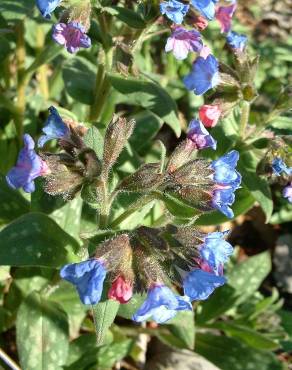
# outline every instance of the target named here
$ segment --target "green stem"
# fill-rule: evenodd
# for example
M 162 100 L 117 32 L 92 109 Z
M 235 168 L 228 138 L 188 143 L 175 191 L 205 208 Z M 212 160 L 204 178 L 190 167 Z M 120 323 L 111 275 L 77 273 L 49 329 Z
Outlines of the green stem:
M 155 199 L 157 199 L 156 198 L 155 194 L 148 194 L 141 198 L 140 198 L 131 205 L 130 205 L 128 209 L 119 216 L 110 224 L 110 228 L 113 229 L 119 226 L 121 223 L 135 212 L 143 207 Z
M 94 122 L 98 121 L 103 109 L 109 94 L 111 85 L 106 75 L 105 65 L 99 65 L 99 68 L 96 79 L 95 94 L 94 101 L 91 107 L 89 116 L 89 120 L 93 122 Z
M 108 221 L 109 211 L 110 203 L 108 195 L 107 182 L 107 180 L 103 180 L 102 182 L 102 186 L 100 187 L 101 195 L 101 203 L 100 201 L 101 207 L 99 217 L 99 229 L 103 230 L 104 229 L 107 227 Z
M 48 69 L 47 64 L 44 64 L 39 67 L 38 71 L 38 75 L 40 90 L 42 94 L 46 100 L 49 98 L 49 92 L 48 77 L 47 79 L 48 73 Z M 39 56 L 44 47 L 45 39 L 45 37 L 42 26 L 37 26 L 36 31 L 37 56 L 38 54 Z
M 250 110 L 250 103 L 246 101 L 243 101 L 242 109 L 241 113 L 240 126 L 240 137 L 243 139 L 245 137 L 245 133 L 247 125 L 249 120 Z
M 16 50 L 17 72 L 17 103 L 16 105 L 18 109 L 18 114 L 14 115 L 14 119 L 18 140 L 20 146 L 22 145 L 23 125 L 26 103 L 26 90 L 27 80 L 25 77 L 25 61 L 26 55 L 24 34 L 25 30 L 23 21 L 19 21 L 15 28 L 16 34 Z

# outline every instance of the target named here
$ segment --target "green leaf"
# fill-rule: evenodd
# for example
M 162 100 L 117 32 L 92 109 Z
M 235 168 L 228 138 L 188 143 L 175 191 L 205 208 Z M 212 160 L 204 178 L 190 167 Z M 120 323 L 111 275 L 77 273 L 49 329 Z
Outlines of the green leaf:
M 261 177 L 256 174 L 256 170 L 259 160 L 251 151 L 247 152 L 241 153 L 240 159 L 238 165 L 239 171 L 242 176 L 242 181 L 245 186 L 249 189 L 254 198 L 258 201 L 264 212 L 266 216 L 266 222 L 268 222 L 272 214 L 273 208 L 273 204 L 271 192 L 270 187 L 268 182 L 266 178 Z
M 74 99 L 81 103 L 89 105 L 93 104 L 94 100 L 94 96 L 96 73 L 97 69 L 95 65 L 84 58 L 76 56 L 76 57 L 67 60 L 64 65 L 62 69 L 66 92 Z
M 70 337 L 75 337 L 78 335 L 82 321 L 83 321 L 86 315 L 88 308 L 87 306 L 82 304 L 80 300 L 79 296 L 74 286 L 66 281 L 61 281 L 58 285 L 56 289 L 47 297 L 49 301 L 57 302 L 67 314 L 69 322 L 70 333 Z
M 178 339 L 180 340 L 183 345 L 182 349 L 183 348 L 194 349 L 195 339 L 195 328 L 194 313 L 191 311 L 179 311 L 174 319 L 173 319 L 167 323 L 171 333 Z
M 140 15 L 133 11 L 129 9 L 123 7 L 117 6 L 112 6 L 108 7 L 104 7 L 103 10 L 116 17 L 121 21 L 125 23 L 130 27 L 132 28 L 141 29 L 145 28 L 146 25 Z
M 146 295 L 144 293 L 143 295 L 139 294 L 134 294 L 129 302 L 125 304 L 120 305 L 118 312 L 118 316 L 120 316 L 127 319 L 131 319 L 134 314 L 146 299 Z
M 29 212 L 29 203 L 21 196 L 19 192 L 10 188 L 7 184 L 4 176 L 0 174 L 0 205 L 1 203 L 0 212 L 0 223 L 5 223 L 9 222 L 22 215 Z
M 59 267 L 70 262 L 78 261 L 79 259 L 76 255 L 79 247 L 78 243 L 58 226 L 55 222 L 45 215 L 40 213 L 29 213 L 17 219 L 6 227 L 0 233 L 1 244 L 0 253 L 1 265 L 22 266 L 34 266 Z
M 87 131 L 83 139 L 85 144 L 90 148 L 94 150 L 97 156 L 101 161 L 102 159 L 103 153 L 103 149 L 104 141 L 103 137 L 100 132 L 97 128 L 93 126 Z
M 108 330 L 114 321 L 118 311 L 120 304 L 118 301 L 109 299 L 103 302 L 98 303 L 97 305 L 93 306 L 93 313 L 95 326 L 97 337 L 97 345 L 102 345 Z
M 287 202 L 287 204 L 281 207 L 279 211 L 274 213 L 273 214 L 270 220 L 270 223 L 273 224 L 279 224 L 292 221 L 292 204 L 291 204 Z
M 32 0 L 26 0 L 25 2 L 21 2 L 17 0 L 1 0 L 0 5 L 0 13 L 2 17 L 9 21 L 16 20 L 24 19 L 27 15 L 31 16 L 32 10 L 35 6 L 35 2 Z
M 38 293 L 34 292 L 27 297 L 20 307 L 17 316 L 16 326 L 17 340 L 17 346 L 21 365 L 23 369 L 36 370 L 43 369 L 41 370 L 59 369 L 65 363 L 68 351 L 69 342 L 68 333 L 68 326 L 66 314 L 62 310 L 57 303 L 47 301 Z
M 48 64 L 51 61 L 62 52 L 62 47 L 51 40 L 41 51 L 35 59 L 34 61 L 25 72 L 28 76 L 31 76 L 38 68 L 44 64 Z
M 240 340 L 251 347 L 258 349 L 274 350 L 279 348 L 279 344 L 253 329 L 239 325 L 234 324 L 229 322 L 218 322 L 208 326 L 208 328 L 212 328 L 217 329 L 221 331 L 224 331 L 227 335 L 231 336 Z
M 164 203 L 168 211 L 174 216 L 179 219 L 191 219 L 200 214 L 198 210 L 188 205 L 183 201 L 173 195 L 167 194 L 169 193 L 164 193 L 162 198 L 161 199 Z
M 253 348 L 235 339 L 217 335 L 207 334 L 197 334 L 196 339 L 196 352 L 203 356 L 223 370 L 248 370 L 246 369 L 255 370 L 285 370 L 282 364 L 272 352 Z
M 141 79 L 133 78 L 123 78 L 116 74 L 109 74 L 108 77 L 114 89 L 123 94 L 118 101 L 128 104 L 137 105 L 145 108 L 151 111 L 161 118 L 167 124 L 174 130 L 175 134 L 179 137 L 181 133 L 180 123 L 177 114 L 177 109 L 175 101 L 170 96 L 161 86 L 153 82 Z

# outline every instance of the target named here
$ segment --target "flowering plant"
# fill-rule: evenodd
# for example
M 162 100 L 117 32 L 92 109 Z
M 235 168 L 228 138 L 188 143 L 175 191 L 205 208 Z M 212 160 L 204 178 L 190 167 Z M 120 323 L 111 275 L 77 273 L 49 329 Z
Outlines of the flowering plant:
M 243 214 L 256 204 L 261 206 L 267 222 L 275 216 L 271 189 L 276 185 L 281 192 L 278 202 L 291 203 L 291 141 L 288 135 L 275 136 L 274 120 L 287 111 L 291 98 L 290 89 L 284 89 L 268 113 L 260 116 L 261 122 L 253 121 L 252 113 L 256 113 L 258 58 L 250 47 L 247 36 L 234 31 L 233 20 L 237 6 L 236 1 L 199 0 L 183 1 L 37 0 L 19 3 L 11 13 L 9 0 L 0 4 L 4 30 L 1 39 L 4 58 L 0 94 L 0 111 L 4 121 L 2 153 L 10 153 L 1 166 L 1 232 L 0 263 L 7 274 L 3 280 L 3 331 L 12 328 L 16 316 L 16 330 L 19 358 L 23 369 L 38 369 L 45 363 L 45 368 L 79 368 L 110 367 L 127 355 L 134 353 L 133 328 L 156 330 L 161 341 L 178 347 L 193 349 L 195 336 L 193 312 L 198 308 L 198 327 L 220 330 L 228 335 L 241 338 L 247 330 L 268 343 L 266 348 L 251 346 L 259 357 L 262 350 L 278 348 L 273 340 L 256 331 L 256 318 L 249 329 L 242 328 L 242 296 L 251 299 L 268 272 L 269 257 L 262 254 L 244 263 L 252 266 L 247 279 L 257 275 L 248 293 L 234 278 L 243 265 L 230 262 L 233 252 L 226 223 Z M 46 338 L 45 359 L 32 355 L 39 335 Z M 216 344 L 216 335 L 200 333 L 198 351 L 206 357 L 204 341 Z M 227 324 L 215 320 L 233 307 L 234 312 Z M 13 294 L 20 297 L 16 309 L 8 310 Z M 121 319 L 129 320 L 125 332 L 115 324 Z M 269 301 L 269 319 L 277 303 L 275 297 Z M 268 354 L 267 366 L 278 364 L 275 356 Z M 243 349 L 250 355 L 249 346 L 253 339 L 244 341 Z M 114 360 L 106 359 L 114 347 Z M 263 304 L 265 298 L 257 296 L 257 304 Z M 222 54 L 216 43 L 217 38 L 221 40 Z M 36 319 L 29 325 L 32 316 L 43 321 L 44 325 Z M 47 332 L 39 334 L 41 324 Z M 224 271 L 226 263 L 229 267 L 227 277 Z M 207 225 L 215 225 L 210 232 Z M 87 356 L 86 345 L 92 356 Z M 15 68 L 17 79 L 12 78 Z

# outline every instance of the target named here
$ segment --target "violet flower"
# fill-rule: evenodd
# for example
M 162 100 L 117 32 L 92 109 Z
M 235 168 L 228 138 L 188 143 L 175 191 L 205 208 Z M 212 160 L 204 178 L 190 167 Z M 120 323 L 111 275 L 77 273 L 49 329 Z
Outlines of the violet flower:
M 168 52 L 172 51 L 176 59 L 181 60 L 187 58 L 189 52 L 200 52 L 203 46 L 200 33 L 198 31 L 192 30 L 189 31 L 182 27 L 176 27 L 172 34 L 168 39 L 165 47 L 165 51 Z
M 65 47 L 69 53 L 75 53 L 81 48 L 89 48 L 91 45 L 91 39 L 86 35 L 84 26 L 77 22 L 69 22 L 68 24 L 64 23 L 59 23 L 54 25 L 53 32 L 52 36 L 55 42 Z

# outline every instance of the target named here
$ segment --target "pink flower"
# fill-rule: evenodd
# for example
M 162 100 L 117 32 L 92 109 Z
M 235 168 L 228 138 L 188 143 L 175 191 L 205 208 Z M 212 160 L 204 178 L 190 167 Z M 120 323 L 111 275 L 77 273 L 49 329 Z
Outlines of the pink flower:
M 181 60 L 187 58 L 189 52 L 200 52 L 203 46 L 200 33 L 194 30 L 187 30 L 182 27 L 176 27 L 171 35 L 168 39 L 165 47 L 165 51 L 168 52 L 173 51 L 173 55 L 174 55 L 176 59 Z
M 200 52 L 199 56 L 203 57 L 205 59 L 211 54 L 211 50 L 207 45 L 203 45 L 203 46 Z
M 199 112 L 199 116 L 201 121 L 204 125 L 206 127 L 214 127 L 217 123 L 220 117 L 222 112 L 219 106 L 217 105 L 204 105 L 200 107 Z
M 201 31 L 205 29 L 208 25 L 208 20 L 201 16 L 196 16 L 194 20 L 194 21 L 193 25 L 199 29 Z
M 232 17 L 236 9 L 237 5 L 235 2 L 234 4 L 233 4 L 229 6 L 220 6 L 216 9 L 216 13 L 215 16 L 218 21 L 220 24 L 221 28 L 221 32 L 227 33 L 230 31 L 231 27 Z
M 127 303 L 131 298 L 133 294 L 133 288 L 132 284 L 126 281 L 123 276 L 118 276 L 116 280 L 113 283 L 108 293 L 108 298 L 110 299 L 114 299 L 118 301 L 122 304 Z

